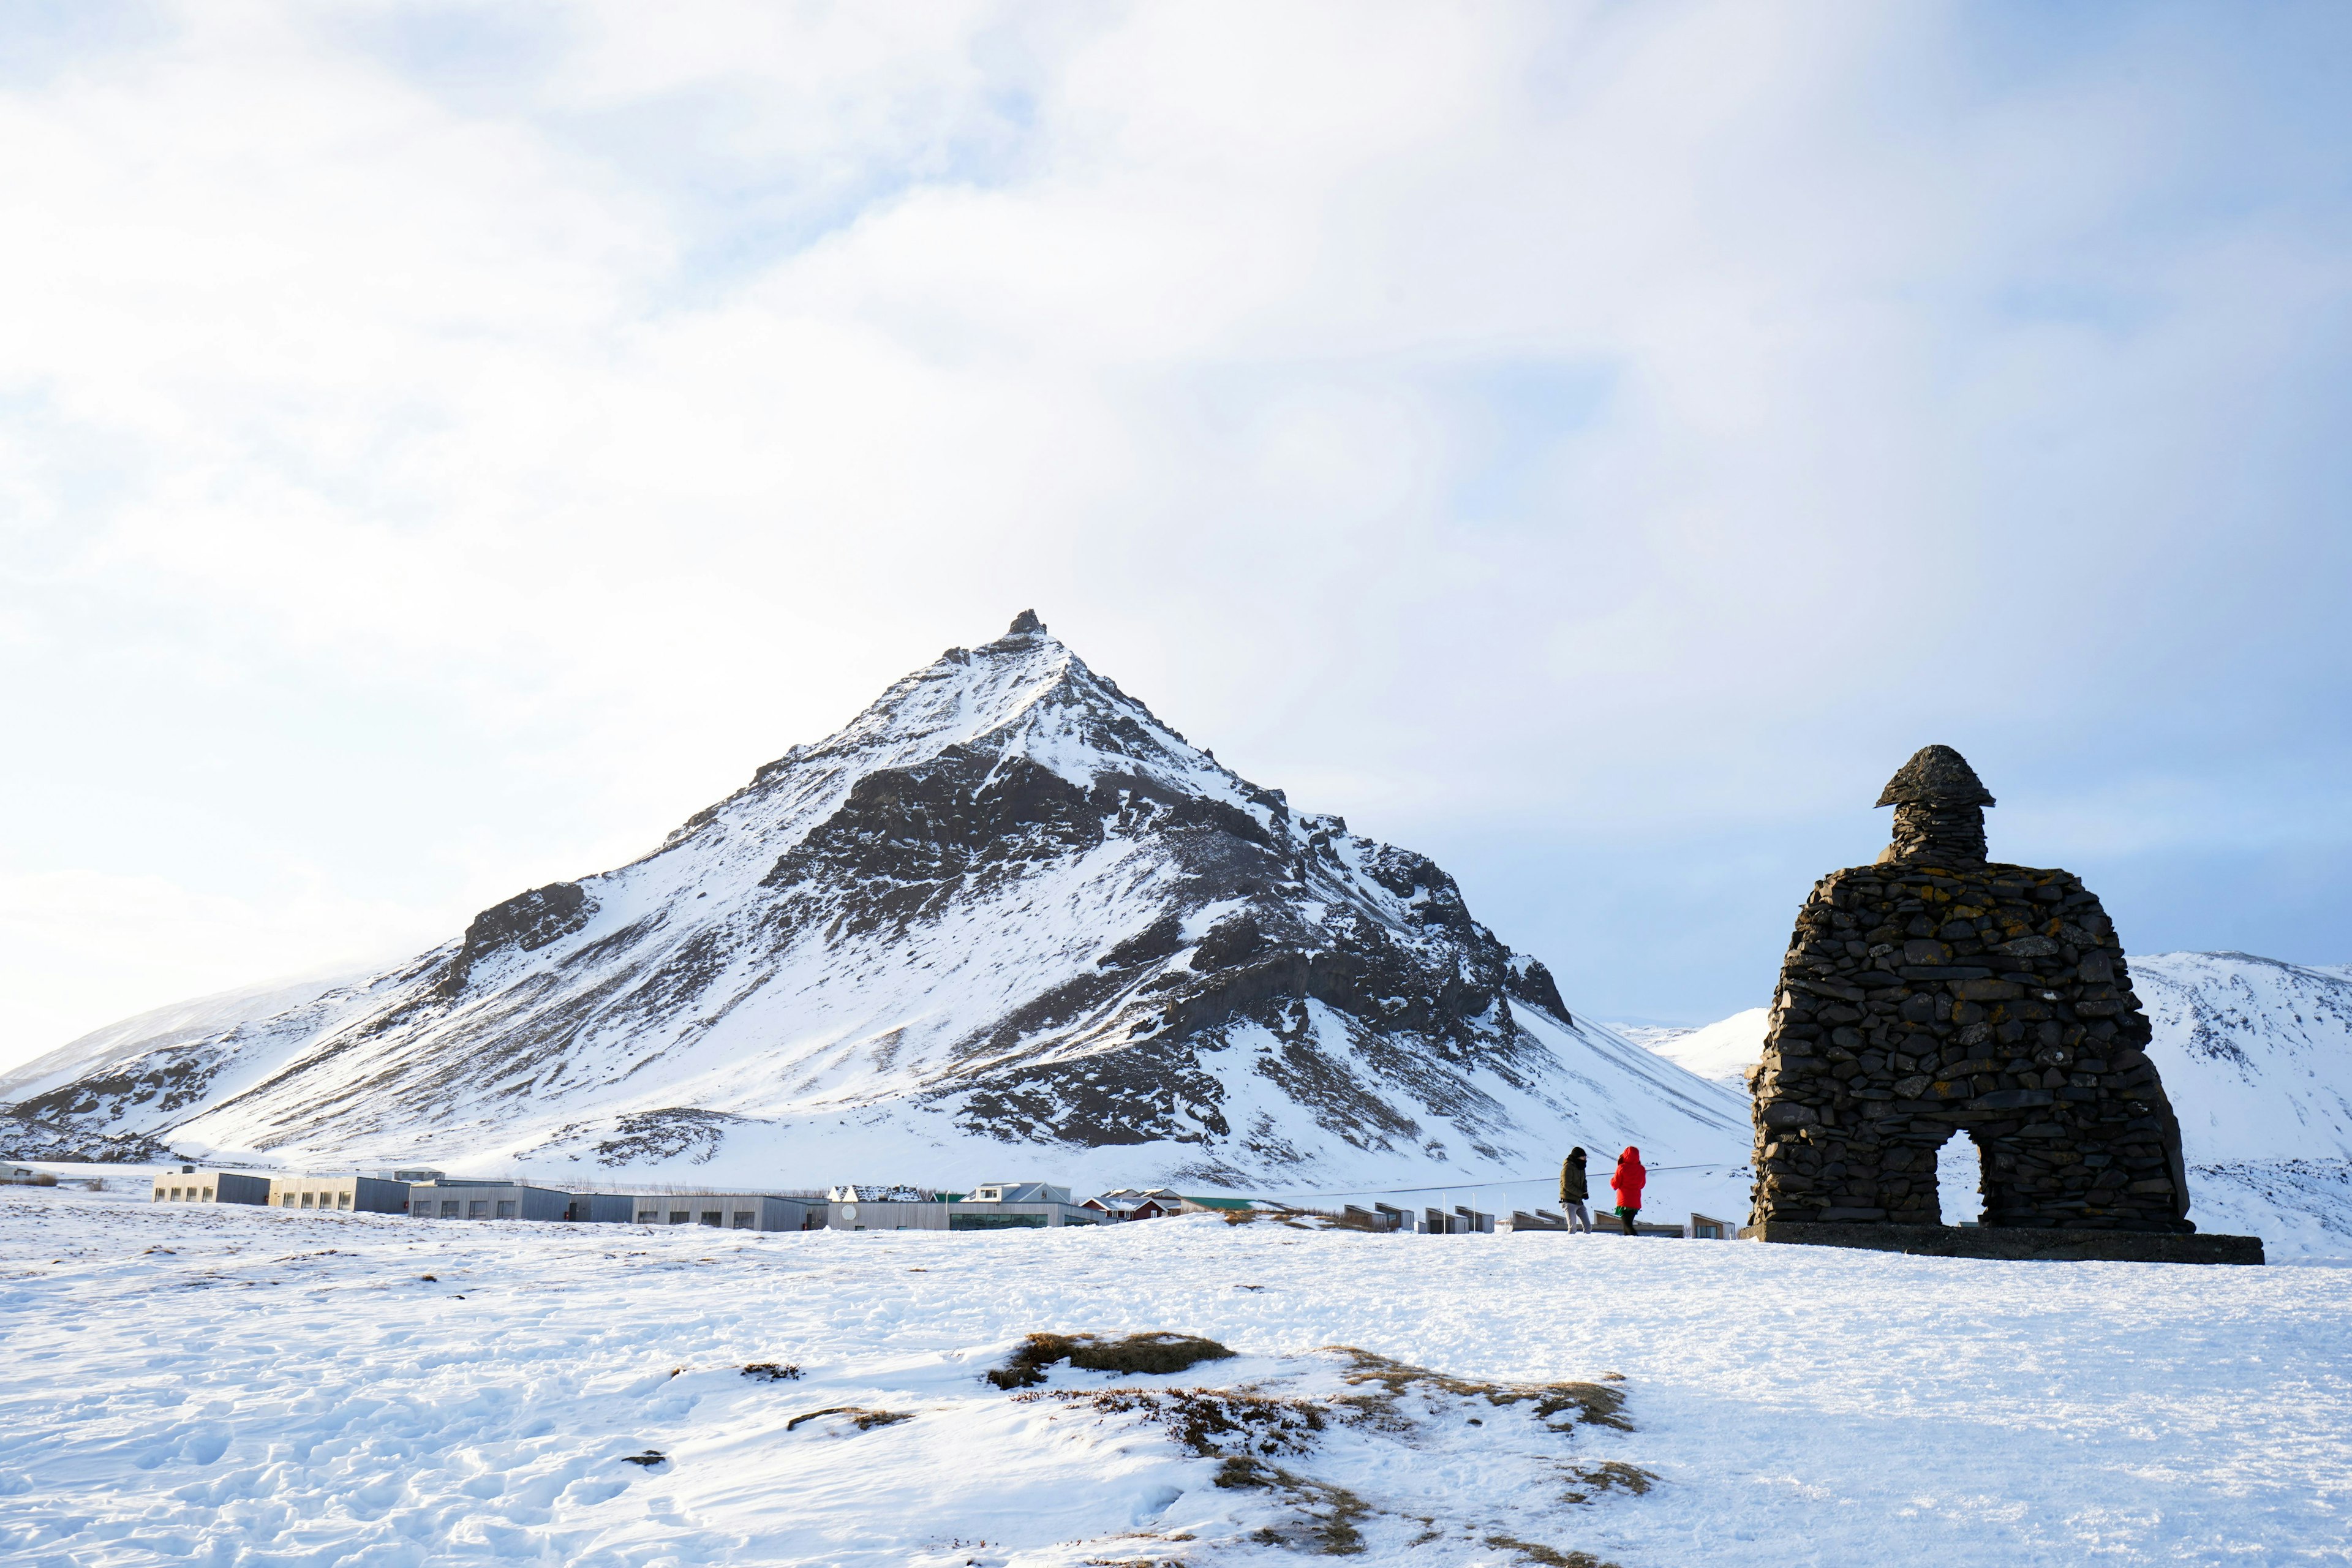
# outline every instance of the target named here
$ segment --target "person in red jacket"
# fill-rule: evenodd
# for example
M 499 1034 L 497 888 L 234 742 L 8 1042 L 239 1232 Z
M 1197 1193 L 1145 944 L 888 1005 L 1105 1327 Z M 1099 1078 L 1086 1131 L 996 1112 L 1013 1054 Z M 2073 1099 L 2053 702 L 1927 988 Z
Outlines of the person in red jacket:
M 1636 1147 L 1627 1146 L 1619 1157 L 1611 1182 L 1618 1201 L 1615 1211 L 1627 1236 L 1636 1236 L 1636 1217 L 1641 1207 L 1646 1173 Z

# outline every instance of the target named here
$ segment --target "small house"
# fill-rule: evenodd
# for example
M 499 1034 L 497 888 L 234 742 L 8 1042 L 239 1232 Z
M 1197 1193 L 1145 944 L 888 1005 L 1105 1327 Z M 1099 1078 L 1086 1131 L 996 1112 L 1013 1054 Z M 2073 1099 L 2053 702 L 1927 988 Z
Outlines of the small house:
M 1107 1222 L 1117 1223 L 1166 1216 L 1179 1212 L 1179 1205 L 1173 1202 L 1163 1207 L 1159 1199 L 1115 1194 L 1106 1194 L 1085 1200 L 1079 1206 L 1103 1214 Z
M 982 1183 L 971 1192 L 964 1201 L 971 1203 L 1039 1203 L 1068 1205 L 1072 1204 L 1071 1188 L 1038 1182 L 1006 1183 Z

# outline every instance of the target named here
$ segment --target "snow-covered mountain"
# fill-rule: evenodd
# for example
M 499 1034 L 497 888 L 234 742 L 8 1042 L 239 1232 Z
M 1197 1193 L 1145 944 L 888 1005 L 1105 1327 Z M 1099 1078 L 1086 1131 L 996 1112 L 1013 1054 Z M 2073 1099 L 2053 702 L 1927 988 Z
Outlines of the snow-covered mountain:
M 1729 1086 L 1745 1093 L 1747 1073 L 1760 1058 L 1762 1041 L 1768 1026 L 1769 1008 L 1751 1008 L 1712 1024 L 1696 1027 L 1617 1025 L 1613 1026 L 1635 1042 L 1702 1078 Z
M 375 971 L 362 969 L 279 979 L 181 1001 L 131 1016 L 79 1037 L 59 1047 L 0 1072 L 0 1105 L 6 1105 L 70 1082 L 128 1055 L 198 1042 L 245 1023 L 308 1005 L 331 991 L 367 980 Z
M 871 1176 L 960 1184 L 1038 1167 L 1063 1179 L 1364 1188 L 1548 1170 L 1565 1143 L 1643 1145 L 1654 1163 L 1744 1159 L 1746 1102 L 1569 1011 L 1542 964 L 1513 952 L 1468 913 L 1454 880 L 1424 857 L 1364 838 L 1231 773 L 1097 673 L 1024 612 L 1005 637 L 909 674 L 835 736 L 792 750 L 630 866 L 527 891 L 479 914 L 461 936 L 384 973 L 200 1033 L 141 1034 L 30 1088 L 10 1112 L 88 1135 L 150 1134 L 185 1152 L 255 1153 L 289 1163 L 406 1160 L 585 1175 L 700 1166 L 695 1176 L 772 1184 Z
M 2128 977 L 2154 1027 L 2150 1050 L 2179 1121 L 2193 1199 L 2190 1215 L 2202 1230 L 2262 1235 L 2273 1254 L 2352 1254 L 2352 968 L 2301 966 L 2241 952 L 2179 952 L 2129 958 Z M 1758 1008 L 1696 1030 L 1657 1030 L 1641 1042 L 1702 1076 L 1737 1085 L 1760 1055 L 1766 1014 Z
M 2352 966 L 2308 967 L 2240 952 L 2183 952 L 2131 959 L 2131 975 L 2156 1032 L 2150 1048 L 2179 1121 L 2193 1200 L 2190 1215 L 2202 1229 L 2261 1234 L 2273 1253 L 2352 1254 Z

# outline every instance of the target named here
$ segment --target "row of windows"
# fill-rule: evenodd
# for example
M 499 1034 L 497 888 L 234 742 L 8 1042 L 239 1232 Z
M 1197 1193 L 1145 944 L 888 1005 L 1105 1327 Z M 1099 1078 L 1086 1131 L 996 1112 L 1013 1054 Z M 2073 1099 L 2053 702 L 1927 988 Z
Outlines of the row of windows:
M 684 1225 L 693 1221 L 708 1226 L 724 1227 L 728 1222 L 725 1211 L 700 1211 L 698 1222 L 695 1211 L 667 1211 L 667 1223 L 671 1225 Z M 756 1216 L 754 1211 L 733 1211 L 732 1228 L 755 1228 Z M 639 1210 L 635 1216 L 636 1223 L 643 1225 L 658 1225 L 663 1223 L 663 1211 L 657 1209 Z
M 495 1218 L 509 1219 L 519 1217 L 519 1200 L 486 1200 L 416 1199 L 412 1201 L 409 1211 L 413 1216 L 434 1217 L 437 1201 L 438 1217 L 452 1218 L 485 1219 L 493 1217 L 491 1211 L 495 1202 Z
M 304 1192 L 299 1194 L 289 1193 L 281 1195 L 280 1205 L 285 1208 L 320 1209 L 335 1208 L 349 1210 L 352 1204 L 352 1194 L 349 1193 L 317 1193 Z
M 160 1186 L 154 1190 L 154 1201 L 213 1201 L 215 1190 L 209 1186 L 200 1188 L 194 1186 L 167 1188 Z

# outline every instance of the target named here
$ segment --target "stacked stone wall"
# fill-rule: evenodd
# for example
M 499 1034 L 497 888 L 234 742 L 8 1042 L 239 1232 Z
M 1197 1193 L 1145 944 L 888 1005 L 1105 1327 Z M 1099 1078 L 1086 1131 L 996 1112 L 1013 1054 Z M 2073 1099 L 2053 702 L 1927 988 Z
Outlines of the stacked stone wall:
M 2111 923 L 2096 898 L 2070 873 L 1994 864 L 1949 868 L 1896 862 L 1836 871 L 1819 882 L 1802 910 L 1782 970 L 1761 1061 L 1754 1072 L 1756 1182 L 1752 1222 L 1939 1224 L 1937 1152 L 1958 1128 L 1980 1152 L 1984 1225 L 2190 1233 L 2177 1121 L 2145 1049 L 2150 1036 Z

